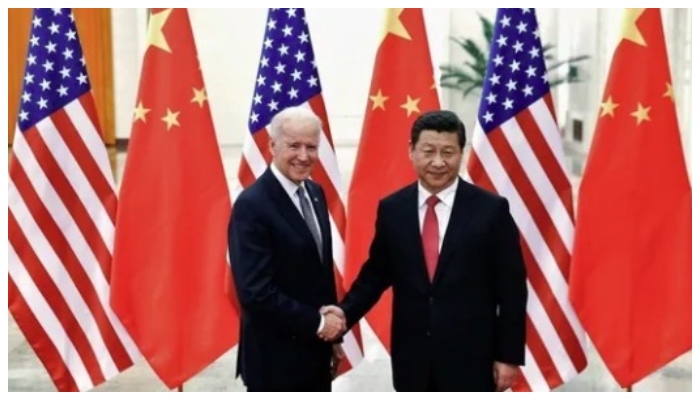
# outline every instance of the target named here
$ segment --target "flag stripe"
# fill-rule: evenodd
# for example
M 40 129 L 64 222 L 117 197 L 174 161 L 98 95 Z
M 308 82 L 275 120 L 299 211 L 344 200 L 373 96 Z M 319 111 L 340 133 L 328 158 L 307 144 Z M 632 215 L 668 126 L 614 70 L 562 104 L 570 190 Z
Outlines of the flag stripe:
M 526 325 L 527 345 L 539 370 L 542 371 L 544 379 L 546 380 L 549 387 L 555 387 L 561 385 L 563 381 L 558 371 L 552 358 L 549 353 L 545 343 L 533 323 L 533 317 L 529 309 L 526 321 Z
M 58 384 L 58 389 L 62 391 L 75 391 L 88 388 L 92 386 L 90 378 L 82 363 L 71 363 L 65 360 L 79 360 L 79 356 L 72 343 L 68 341 L 58 319 L 50 310 L 41 293 L 24 269 L 14 267 L 20 263 L 14 248 L 10 245 L 8 248 L 9 262 L 8 296 L 11 300 L 9 307 L 15 317 L 16 323 L 29 342 L 36 343 L 41 350 L 37 354 L 43 364 L 47 366 L 53 378 Z M 45 316 L 43 326 L 36 317 L 41 315 Z M 19 290 L 15 280 L 23 287 L 24 294 Z M 25 301 L 24 295 L 28 295 L 29 301 Z M 62 346 L 57 348 L 56 344 L 61 342 Z
M 33 154 L 32 158 L 24 145 L 15 149 L 15 154 L 22 163 L 27 165 L 26 170 L 27 175 L 35 188 L 45 188 L 52 199 L 45 204 L 53 210 L 62 204 L 71 217 L 57 221 L 73 221 L 78 229 L 82 238 L 89 241 L 90 253 L 95 255 L 105 277 L 108 275 L 110 255 L 100 240 L 101 235 L 89 213 L 86 209 L 85 204 L 78 196 L 68 177 L 62 169 L 54 156 L 63 158 L 67 157 L 66 153 L 58 155 L 61 139 L 55 140 L 50 145 L 44 141 L 46 135 L 41 135 L 35 128 L 31 128 L 22 135 Z M 93 189 L 75 185 L 81 190 L 91 190 Z M 108 238 L 102 237 L 103 240 Z
M 60 288 L 56 286 L 55 282 L 61 282 L 65 279 L 69 279 L 63 271 L 46 267 L 49 256 L 45 256 L 46 246 L 38 245 L 36 253 L 24 235 L 14 235 L 8 239 L 11 246 L 22 254 L 17 258 L 23 269 L 18 269 L 25 273 L 31 282 L 31 286 L 36 285 L 42 288 L 41 296 L 45 298 L 51 314 L 62 317 L 59 322 L 69 341 L 74 345 L 80 360 L 85 367 L 92 382 L 103 382 L 104 378 L 93 347 L 95 343 L 85 333 L 90 331 L 93 323 L 85 313 L 76 313 L 84 303 L 80 305 L 79 295 L 74 287 L 68 289 L 64 287 Z M 17 223 L 27 217 L 24 210 L 11 210 L 8 214 L 8 227 L 16 231 L 24 228 L 28 234 L 35 234 L 36 227 L 22 227 Z M 24 285 L 19 287 L 19 291 L 23 292 L 28 288 Z M 21 279 L 22 283 L 29 282 L 25 279 Z M 31 288 L 27 294 L 31 293 Z

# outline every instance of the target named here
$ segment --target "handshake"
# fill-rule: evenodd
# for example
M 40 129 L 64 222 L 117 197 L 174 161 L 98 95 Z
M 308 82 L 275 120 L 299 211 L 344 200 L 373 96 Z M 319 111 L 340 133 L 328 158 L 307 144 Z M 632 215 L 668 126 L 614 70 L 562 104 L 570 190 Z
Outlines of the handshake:
M 341 308 L 335 305 L 328 305 L 321 307 L 320 312 L 325 320 L 322 330 L 318 334 L 319 338 L 325 341 L 335 341 L 341 337 L 345 332 L 347 330 L 345 314 Z

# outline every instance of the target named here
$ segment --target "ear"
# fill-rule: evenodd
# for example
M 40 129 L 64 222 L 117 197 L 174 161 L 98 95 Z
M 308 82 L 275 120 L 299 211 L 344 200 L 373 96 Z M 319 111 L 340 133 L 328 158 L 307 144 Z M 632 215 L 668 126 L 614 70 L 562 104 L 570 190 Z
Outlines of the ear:
M 273 138 L 271 136 L 270 139 L 268 143 L 269 148 L 271 155 L 275 156 L 275 150 L 274 145 L 275 147 L 275 142 Z
M 408 151 L 409 160 L 412 162 L 414 161 L 414 152 L 415 148 L 409 140 Z

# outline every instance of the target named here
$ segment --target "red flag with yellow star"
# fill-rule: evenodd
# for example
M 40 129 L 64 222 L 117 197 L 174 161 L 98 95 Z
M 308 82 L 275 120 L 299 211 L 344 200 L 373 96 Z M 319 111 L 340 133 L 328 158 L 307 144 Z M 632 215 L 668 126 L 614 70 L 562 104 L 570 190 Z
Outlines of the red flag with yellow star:
M 368 254 L 369 246 L 374 234 L 374 224 L 379 200 L 406 185 L 416 180 L 416 175 L 408 157 L 408 148 L 412 124 L 420 113 L 439 109 L 439 101 L 435 86 L 429 47 L 421 8 L 408 9 L 388 9 L 386 23 L 377 52 L 364 123 L 348 197 L 348 213 L 346 233 L 346 281 L 350 284 L 355 280 Z M 391 296 L 390 289 L 382 297 L 379 302 L 365 317 L 387 350 L 390 345 Z
M 112 307 L 159 378 L 170 388 L 181 385 L 215 360 L 238 342 L 238 317 L 224 292 L 222 283 L 227 269 L 227 232 L 231 203 L 189 19 L 187 9 L 154 10 L 151 15 L 146 50 L 121 189 L 116 224 L 111 300 Z
M 626 11 L 623 35 L 614 53 L 599 117 L 581 184 L 570 281 L 571 301 L 584 327 L 608 368 L 621 386 L 629 386 L 691 349 L 691 191 L 682 149 L 661 18 L 659 9 L 632 9 Z

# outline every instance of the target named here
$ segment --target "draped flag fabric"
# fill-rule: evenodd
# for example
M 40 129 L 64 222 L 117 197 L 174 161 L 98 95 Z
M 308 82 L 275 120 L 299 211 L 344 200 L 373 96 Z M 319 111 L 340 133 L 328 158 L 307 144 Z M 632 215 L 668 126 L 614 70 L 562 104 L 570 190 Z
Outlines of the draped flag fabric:
M 59 391 L 83 391 L 95 387 L 130 367 L 141 355 L 109 305 L 112 254 L 117 203 L 112 172 L 103 140 L 83 54 L 72 10 L 67 8 L 34 9 L 32 20 L 18 122 L 9 165 L 8 210 L 8 301 L 10 313 Z
M 319 160 L 310 177 L 322 186 L 328 202 L 333 244 L 333 255 L 337 289 L 340 299 L 344 298 L 346 273 L 345 266 L 345 210 L 341 196 L 342 190 L 341 179 L 326 110 L 306 16 L 304 8 L 280 8 L 269 10 L 249 119 L 249 135 L 244 139 L 243 152 L 238 176 L 240 184 L 237 193 L 254 182 L 267 168 L 272 158 L 269 148 L 269 133 L 267 127 L 274 115 L 286 108 L 300 105 L 310 108 L 322 121 L 322 131 L 319 149 Z M 362 361 L 363 353 L 359 326 L 344 335 L 343 346 L 346 358 L 339 368 L 339 372 L 345 372 Z
M 364 122 L 348 196 L 348 215 L 346 261 L 347 272 L 346 281 L 348 289 L 359 273 L 363 263 L 367 259 L 370 244 L 374 234 L 374 225 L 379 200 L 417 179 L 408 155 L 411 128 L 417 116 L 424 112 L 439 109 L 439 105 L 422 8 L 407 9 L 388 9 L 376 56 L 373 75 L 370 87 Z M 387 290 L 376 305 L 365 317 L 386 350 L 390 349 L 391 290 Z
M 227 231 L 231 202 L 188 14 L 186 9 L 153 9 L 151 13 L 139 89 L 133 116 L 132 130 L 120 192 L 120 204 L 117 216 L 111 304 L 156 374 L 170 389 L 181 385 L 234 346 L 238 340 L 238 314 L 224 292 L 222 284 L 227 270 Z
M 573 378 L 587 366 L 584 332 L 569 301 L 569 277 L 574 228 L 572 189 L 565 171 L 563 146 L 554 111 L 535 10 L 530 8 L 498 9 L 483 89 L 467 167 L 469 179 L 480 186 L 506 197 L 509 201 L 511 213 L 520 231 L 522 249 L 527 271 L 528 296 L 526 330 L 526 362 L 514 386 L 515 391 L 535 391 L 550 390 Z
M 571 277 L 571 300 L 590 338 L 619 385 L 628 387 L 692 348 L 691 189 L 683 154 L 660 9 L 628 9 L 625 14 L 622 33 L 614 53 L 592 143 L 581 182 L 577 212 L 578 222 L 574 247 Z

